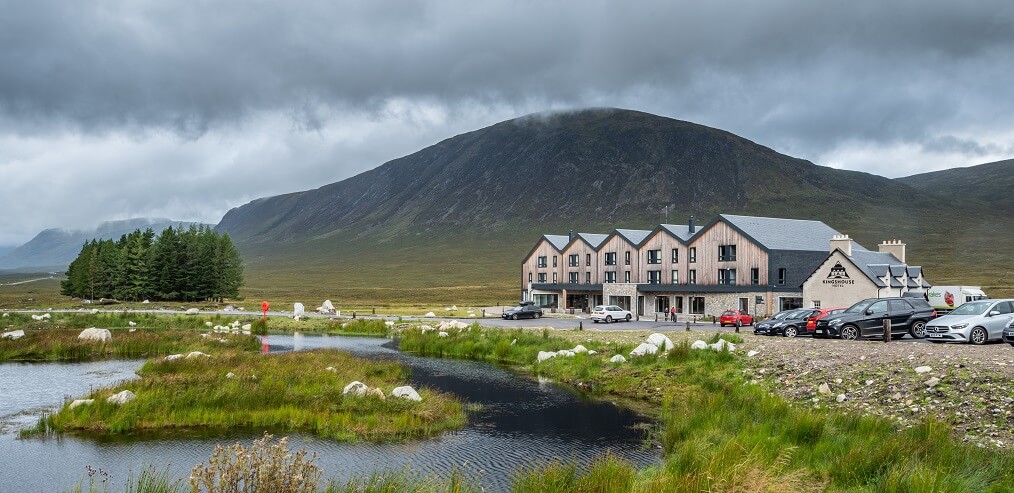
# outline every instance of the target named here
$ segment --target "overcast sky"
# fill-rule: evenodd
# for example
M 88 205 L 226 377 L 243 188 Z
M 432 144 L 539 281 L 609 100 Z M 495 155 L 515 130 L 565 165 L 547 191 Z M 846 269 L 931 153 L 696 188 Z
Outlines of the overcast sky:
M 1014 157 L 1014 4 L 1008 0 L 965 2 L 941 1 L 785 1 L 633 2 L 439 1 L 282 1 L 0 0 L 0 245 L 21 244 L 48 227 L 90 228 L 105 220 L 145 216 L 216 223 L 227 210 L 259 197 L 309 189 L 338 181 L 460 133 L 533 112 L 603 106 L 635 109 L 728 130 L 781 152 L 820 164 L 894 177 Z

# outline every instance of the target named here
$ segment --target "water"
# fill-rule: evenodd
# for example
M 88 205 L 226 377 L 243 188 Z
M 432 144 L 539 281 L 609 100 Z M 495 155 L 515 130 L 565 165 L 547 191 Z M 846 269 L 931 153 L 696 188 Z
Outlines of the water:
M 643 466 L 659 460 L 658 452 L 644 446 L 646 420 L 613 404 L 589 400 L 554 383 L 533 381 L 487 363 L 408 356 L 389 347 L 390 340 L 371 338 L 272 335 L 267 342 L 271 353 L 327 347 L 345 349 L 365 357 L 397 359 L 412 367 L 412 385 L 454 393 L 466 401 L 481 405 L 481 410 L 470 415 L 466 428 L 434 438 L 382 444 L 337 442 L 301 434 L 290 434 L 290 450 L 304 447 L 318 455 L 317 464 L 323 468 L 325 478 L 345 479 L 381 470 L 404 470 L 446 478 L 454 469 L 482 483 L 487 491 L 505 491 L 518 468 L 557 459 L 585 463 L 607 451 Z M 44 411 L 59 405 L 66 396 L 80 396 L 94 386 L 102 386 L 131 377 L 142 361 L 108 361 L 76 364 L 2 364 L 0 372 L 0 492 L 65 491 L 85 477 L 87 465 L 109 474 L 115 490 L 121 490 L 129 471 L 137 472 L 151 463 L 161 468 L 168 464 L 174 477 L 184 477 L 195 464 L 207 461 L 217 443 L 248 442 L 260 435 L 253 433 L 177 433 L 151 437 L 124 437 L 102 438 L 72 435 L 46 439 L 17 439 L 17 429 L 33 424 Z

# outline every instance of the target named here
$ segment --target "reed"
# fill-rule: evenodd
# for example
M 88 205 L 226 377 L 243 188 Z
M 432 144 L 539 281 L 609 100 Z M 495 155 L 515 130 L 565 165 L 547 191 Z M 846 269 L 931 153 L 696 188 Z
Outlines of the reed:
M 137 329 L 132 332 L 126 329 L 111 329 L 112 337 L 104 343 L 78 340 L 80 329 L 27 329 L 25 337 L 16 340 L 0 339 L 0 361 L 79 361 L 109 358 L 128 359 L 147 358 L 194 351 L 211 352 L 226 350 L 257 351 L 260 347 L 258 338 L 246 335 L 212 334 L 206 337 L 194 330 L 162 329 Z

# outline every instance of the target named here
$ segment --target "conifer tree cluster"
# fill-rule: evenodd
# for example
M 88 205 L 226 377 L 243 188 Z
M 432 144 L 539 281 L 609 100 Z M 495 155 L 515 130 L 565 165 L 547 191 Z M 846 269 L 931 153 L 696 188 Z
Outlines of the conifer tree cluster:
M 150 228 L 143 232 L 139 229 L 116 240 L 92 240 L 85 243 L 79 255 L 69 266 L 66 279 L 61 284 L 61 294 L 91 299 L 112 298 L 127 301 L 147 299 L 169 301 L 198 301 L 237 297 L 239 288 L 243 282 L 243 268 L 242 261 L 228 234 L 219 235 L 207 226 L 191 226 L 186 229 L 169 227 L 156 237 Z

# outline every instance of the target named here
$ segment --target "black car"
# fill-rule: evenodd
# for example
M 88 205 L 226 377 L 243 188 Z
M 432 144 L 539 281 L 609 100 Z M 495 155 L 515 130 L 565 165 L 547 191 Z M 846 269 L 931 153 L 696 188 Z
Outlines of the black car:
M 807 332 L 807 320 L 818 312 L 812 309 L 798 309 L 789 314 L 772 327 L 773 335 L 780 335 L 791 338 L 801 335 L 814 335 L 813 331 Z
M 780 327 L 783 320 L 790 316 L 794 317 L 797 312 L 802 311 L 798 309 L 792 309 L 779 312 L 768 319 L 754 324 L 754 334 L 763 335 L 775 335 L 778 327 Z M 806 312 L 809 313 L 808 309 Z
M 891 297 L 866 299 L 856 303 L 840 314 L 817 321 L 816 333 L 820 335 L 851 340 L 867 337 L 883 336 L 884 319 L 890 319 L 892 337 L 903 337 L 906 333 L 917 339 L 924 338 L 926 322 L 936 317 L 935 311 L 925 300 L 918 298 Z
M 502 318 L 507 319 L 517 320 L 520 318 L 530 318 L 539 319 L 543 314 L 542 309 L 531 301 L 524 301 L 517 306 L 503 312 Z

